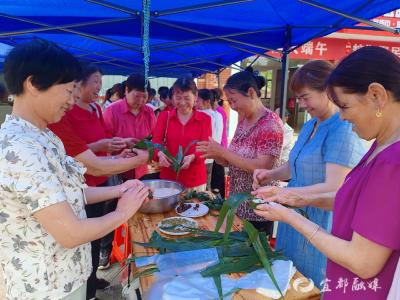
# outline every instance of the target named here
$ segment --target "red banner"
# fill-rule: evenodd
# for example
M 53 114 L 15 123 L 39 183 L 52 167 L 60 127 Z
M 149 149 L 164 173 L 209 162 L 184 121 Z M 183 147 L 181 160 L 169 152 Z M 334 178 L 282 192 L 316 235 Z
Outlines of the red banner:
M 358 49 L 369 45 L 382 47 L 390 51 L 400 57 L 400 38 L 396 35 L 382 31 L 361 30 L 349 29 L 345 29 L 338 32 L 347 34 L 368 36 L 368 40 L 358 39 L 325 38 L 318 38 L 304 44 L 289 55 L 290 59 L 311 59 L 334 60 L 339 60 Z M 376 18 L 372 21 L 394 28 L 400 28 L 400 9 Z M 379 36 L 386 37 L 397 37 L 399 42 L 387 41 L 377 41 Z M 269 55 L 276 57 L 280 57 L 279 53 L 275 52 L 268 52 Z
M 357 40 L 336 39 L 332 38 L 319 38 L 321 39 L 316 39 L 304 44 L 290 54 L 290 59 L 312 59 L 335 60 L 339 60 L 341 59 L 350 53 L 355 51 L 360 48 L 366 46 L 379 46 L 384 48 L 390 51 L 396 55 L 400 57 L 400 39 L 399 43 L 391 42 L 379 41 Z

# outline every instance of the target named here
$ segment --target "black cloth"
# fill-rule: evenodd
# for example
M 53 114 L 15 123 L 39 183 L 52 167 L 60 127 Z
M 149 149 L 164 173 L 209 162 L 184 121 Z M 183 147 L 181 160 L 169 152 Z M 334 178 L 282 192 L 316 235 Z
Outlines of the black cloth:
M 114 231 L 111 232 L 101 239 L 100 245 L 101 249 L 100 251 L 107 251 L 107 253 L 111 253 L 112 247 L 112 242 L 114 238 Z M 114 199 L 104 202 L 104 206 L 103 211 L 104 211 L 103 215 L 105 215 L 116 210 L 117 204 L 118 199 Z
M 139 180 L 145 180 L 160 179 L 160 173 L 158 172 L 154 173 L 151 173 L 144 175 L 142 177 L 141 176 Z
M 100 249 L 101 239 L 98 239 L 91 242 L 92 267 L 92 272 L 87 282 L 87 290 L 86 299 L 90 299 L 95 297 L 96 293 L 97 285 L 97 280 L 96 273 L 99 265 L 99 261 Z M 85 209 L 88 218 L 93 218 L 100 217 L 104 215 L 104 202 L 94 204 L 86 205 Z
M 213 163 L 211 175 L 211 190 L 218 189 L 222 198 L 224 199 L 225 197 L 225 171 L 224 166 L 223 166 L 219 164 L 214 161 Z

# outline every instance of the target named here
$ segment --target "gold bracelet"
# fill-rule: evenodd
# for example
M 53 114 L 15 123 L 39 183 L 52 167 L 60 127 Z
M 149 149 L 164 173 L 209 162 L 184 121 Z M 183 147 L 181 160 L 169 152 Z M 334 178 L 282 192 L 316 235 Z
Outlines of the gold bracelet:
M 319 230 L 320 228 L 319 224 L 316 229 L 314 231 L 310 236 L 308 239 L 309 242 L 311 242 L 311 241 L 315 236 Z

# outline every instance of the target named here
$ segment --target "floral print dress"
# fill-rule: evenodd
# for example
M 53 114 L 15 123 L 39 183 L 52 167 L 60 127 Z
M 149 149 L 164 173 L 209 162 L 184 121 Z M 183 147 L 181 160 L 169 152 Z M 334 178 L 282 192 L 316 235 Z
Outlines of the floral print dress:
M 230 146 L 229 150 L 246 159 L 254 159 L 262 155 L 269 155 L 274 157 L 273 168 L 278 166 L 282 149 L 283 137 L 283 126 L 282 122 L 278 116 L 270 110 L 266 110 L 265 114 L 257 121 L 255 125 L 250 128 L 244 128 L 243 123 L 243 119 L 239 122 Z M 250 192 L 252 190 L 253 174 L 243 170 L 233 165 L 229 165 L 230 183 L 230 193 Z M 240 218 L 252 221 L 265 221 L 265 219 L 256 215 L 246 202 L 239 206 L 237 213 Z
M 72 158 L 66 155 L 62 142 L 48 129 L 41 130 L 23 119 L 8 115 L 0 130 L 0 261 L 5 277 L 7 299 L 21 299 L 34 300 L 45 299 L 52 300 L 64 298 L 83 285 L 91 273 L 91 256 L 89 243 L 70 249 L 64 248 L 48 233 L 34 217 L 34 213 L 51 205 L 66 201 L 79 219 L 86 219 L 84 192 L 83 194 L 85 168 Z

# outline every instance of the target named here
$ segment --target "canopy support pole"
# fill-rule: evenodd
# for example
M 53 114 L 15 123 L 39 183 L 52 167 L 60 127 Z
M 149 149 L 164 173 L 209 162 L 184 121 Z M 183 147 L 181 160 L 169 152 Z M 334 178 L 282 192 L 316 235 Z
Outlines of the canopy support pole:
M 180 41 L 164 43 L 162 44 L 158 44 L 152 47 L 152 51 L 158 51 L 170 48 L 174 48 L 178 46 L 188 46 L 192 45 L 196 43 L 202 42 L 210 40 L 217 39 L 227 38 L 239 36 L 266 32 L 267 31 L 271 31 L 285 28 L 283 27 L 272 27 L 270 28 L 263 28 L 258 30 L 250 31 L 239 32 L 222 35 L 211 35 L 206 37 L 189 40 Z M 187 45 L 184 44 L 189 44 Z
M 260 58 L 260 56 L 256 56 L 254 60 L 250 63 L 249 67 L 252 67 L 255 62 Z
M 221 81 L 220 74 L 224 69 L 218 69 L 217 78 L 217 86 L 219 89 L 221 85 Z
M 224 6 L 243 3 L 248 2 L 252 2 L 255 0 L 234 0 L 228 1 L 224 0 L 226 1 L 220 1 L 212 2 L 184 7 L 174 9 L 170 9 L 161 11 L 156 11 L 152 13 L 152 15 L 157 16 L 164 16 L 173 14 L 182 13 L 199 10 L 214 8 Z
M 235 46 L 231 45 L 229 46 L 236 49 L 237 49 L 241 51 L 256 55 L 267 58 L 268 59 L 272 60 L 276 62 L 281 62 L 281 59 L 277 58 L 274 57 L 261 52 L 258 52 L 250 50 Z M 276 51 L 282 54 L 284 52 L 280 51 Z
M 325 28 L 309 38 L 308 40 L 303 42 L 303 44 L 316 38 L 327 35 L 329 28 Z M 357 7 L 352 11 L 352 14 L 355 14 L 367 7 L 371 0 L 370 0 L 363 3 Z M 342 18 L 333 24 L 332 23 L 332 28 L 336 28 L 347 18 L 343 17 Z M 300 44 L 296 46 L 291 48 L 290 51 L 291 52 L 295 50 L 300 47 L 301 47 L 302 44 Z
M 58 29 L 64 32 L 75 34 L 81 36 L 98 41 L 114 45 L 130 50 L 138 52 L 140 52 L 140 47 L 133 46 L 128 44 L 111 39 L 106 38 L 90 34 L 75 30 L 63 28 Z M 34 21 L 26 18 L 21 17 L 17 17 L 5 14 L 1 14 L 0 17 L 11 19 L 27 23 L 45 27 L 46 28 L 50 27 L 54 27 L 54 26 L 41 22 Z
M 232 53 L 230 51 L 226 51 L 222 52 L 216 53 L 212 55 L 194 57 L 186 56 L 182 56 L 185 58 L 183 59 L 172 62 L 167 62 L 163 63 L 153 64 L 153 67 L 162 67 L 175 64 L 176 63 L 184 63 L 196 61 L 199 61 L 199 63 L 203 61 L 203 59 L 211 58 L 215 56 L 218 56 L 227 54 Z
M 162 21 L 158 19 L 152 19 L 152 23 L 153 22 L 164 25 L 169 27 L 174 28 L 180 29 L 184 31 L 198 34 L 210 37 L 214 37 L 214 35 L 204 32 L 197 30 L 190 29 L 180 25 L 169 23 L 171 22 Z M 216 37 L 217 40 L 222 40 L 231 43 L 239 44 L 256 48 L 259 48 L 266 51 L 272 51 L 276 50 L 266 47 L 254 44 L 238 41 L 230 38 Z
M 289 51 L 291 40 L 291 27 L 287 27 L 285 34 L 285 45 L 283 50 L 282 59 L 281 81 L 280 94 L 280 116 L 283 121 L 286 112 L 287 92 L 287 86 L 289 74 Z
M 173 9 L 169 9 L 161 11 L 157 11 L 151 12 L 151 15 L 156 17 L 160 16 L 164 16 L 173 14 L 182 13 L 198 10 L 213 8 L 218 7 L 255 1 L 256 0 L 222 0 L 224 1 L 219 1 L 206 3 L 202 4 L 189 6 Z M 86 0 L 86 1 L 116 10 L 130 14 L 135 15 L 139 15 L 142 13 L 139 11 L 133 10 L 129 8 L 119 5 L 103 0 Z
M 0 33 L 0 37 L 14 36 L 40 32 L 44 32 L 54 30 L 60 30 L 73 28 L 78 27 L 80 27 L 98 25 L 128 21 L 132 20 L 135 18 L 133 17 L 127 17 L 123 18 L 107 19 L 78 23 L 70 24 L 66 25 L 54 26 L 50 26 L 39 28 L 35 28 L 23 30 L 14 31 L 6 32 L 2 32 Z M 9 17 L 8 15 L 0 14 L 0 17 L 10 18 Z
M 349 19 L 362 23 L 366 24 L 384 31 L 387 31 L 394 34 L 400 34 L 400 30 L 389 27 L 369 20 L 350 15 L 346 13 L 341 12 L 337 10 L 313 1 L 311 0 L 297 0 L 308 5 L 316 7 L 334 14 L 336 14 Z

